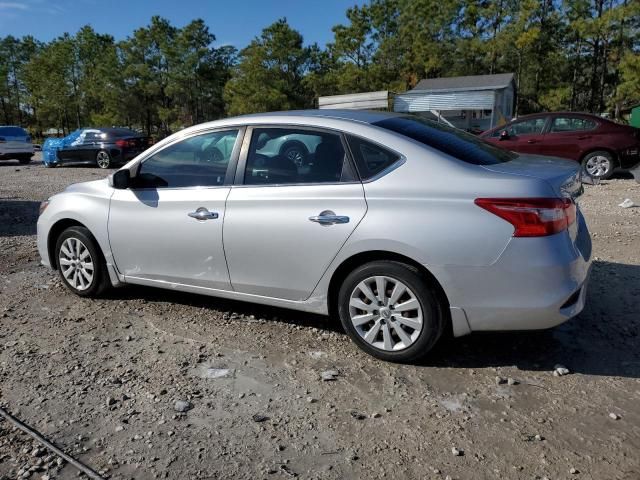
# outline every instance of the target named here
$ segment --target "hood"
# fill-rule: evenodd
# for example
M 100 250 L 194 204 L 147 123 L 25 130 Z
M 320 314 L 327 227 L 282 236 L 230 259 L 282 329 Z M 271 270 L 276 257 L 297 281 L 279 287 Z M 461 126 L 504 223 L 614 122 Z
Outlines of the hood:
M 90 195 L 101 196 L 107 194 L 112 189 L 109 186 L 107 177 L 103 179 L 79 183 L 73 184 L 68 186 L 64 191 L 64 193 L 78 193 Z

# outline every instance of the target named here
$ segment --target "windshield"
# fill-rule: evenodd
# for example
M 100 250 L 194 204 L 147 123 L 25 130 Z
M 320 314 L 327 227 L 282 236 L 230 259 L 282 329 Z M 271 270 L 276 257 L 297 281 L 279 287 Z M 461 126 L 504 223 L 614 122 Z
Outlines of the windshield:
M 492 145 L 485 141 L 471 134 L 444 124 L 414 116 L 399 116 L 372 123 L 375 125 L 396 132 L 465 162 L 477 165 L 490 165 L 507 162 L 516 158 L 517 154 Z

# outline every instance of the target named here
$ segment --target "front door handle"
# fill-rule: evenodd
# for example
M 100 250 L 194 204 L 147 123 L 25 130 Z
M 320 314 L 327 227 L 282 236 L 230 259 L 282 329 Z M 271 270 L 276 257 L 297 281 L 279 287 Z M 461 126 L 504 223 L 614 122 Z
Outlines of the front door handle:
M 199 221 L 203 221 L 211 219 L 217 219 L 219 215 L 215 212 L 210 212 L 204 207 L 200 207 L 194 212 L 189 212 L 187 216 L 194 218 Z
M 349 216 L 344 216 L 336 215 L 333 211 L 329 210 L 325 210 L 318 215 L 309 217 L 310 221 L 323 225 L 344 224 L 349 222 Z
M 526 142 L 530 144 L 537 143 L 537 140 L 533 139 L 530 139 Z

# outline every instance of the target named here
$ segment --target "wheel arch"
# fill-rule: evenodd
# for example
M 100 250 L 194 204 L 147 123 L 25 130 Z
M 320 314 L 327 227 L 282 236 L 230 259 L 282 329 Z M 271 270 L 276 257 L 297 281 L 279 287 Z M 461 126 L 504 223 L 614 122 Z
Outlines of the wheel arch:
M 56 271 L 58 267 L 55 251 L 57 240 L 62 233 L 68 228 L 75 226 L 86 228 L 94 239 L 95 241 L 95 237 L 87 226 L 77 220 L 69 218 L 65 218 L 57 221 L 51 228 L 49 231 L 47 239 L 47 251 L 49 255 L 49 260 L 51 267 Z M 98 241 L 96 244 L 100 253 L 104 256 L 104 255 Z
M 440 283 L 432 273 L 423 265 L 407 256 L 395 252 L 380 250 L 374 250 L 357 253 L 344 260 L 334 271 L 331 278 L 327 292 L 327 308 L 330 316 L 337 316 L 337 306 L 338 293 L 341 285 L 344 280 L 352 271 L 360 266 L 373 261 L 388 260 L 407 264 L 417 269 L 421 276 L 433 287 L 441 306 L 442 312 L 445 318 L 446 325 L 445 329 L 450 329 L 451 322 L 450 313 L 450 306 L 448 298 L 443 288 Z
M 608 147 L 594 147 L 589 149 L 582 154 L 580 158 L 580 164 L 582 164 L 586 157 L 590 154 L 599 151 L 604 151 L 608 153 L 612 156 L 614 164 L 614 168 L 616 168 L 620 165 L 618 156 L 615 150 Z
M 279 154 L 282 155 L 285 150 L 291 146 L 300 146 L 304 150 L 305 154 L 309 155 L 309 150 L 307 146 L 302 141 L 294 139 L 289 139 L 291 140 L 287 140 L 280 146 L 279 150 Z

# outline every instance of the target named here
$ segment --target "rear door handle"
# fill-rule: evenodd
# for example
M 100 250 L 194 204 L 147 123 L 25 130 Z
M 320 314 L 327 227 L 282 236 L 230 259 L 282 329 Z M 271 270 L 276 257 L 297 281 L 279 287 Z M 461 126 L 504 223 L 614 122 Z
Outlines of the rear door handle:
M 537 143 L 537 140 L 533 139 L 530 139 L 526 142 L 530 144 Z
M 310 221 L 323 225 L 344 224 L 348 223 L 350 219 L 348 216 L 344 216 L 336 215 L 333 211 L 329 210 L 325 210 L 318 215 L 309 217 Z
M 217 212 L 210 212 L 204 207 L 200 207 L 194 212 L 189 212 L 187 216 L 194 218 L 199 221 L 203 221 L 211 219 L 217 219 L 219 215 Z
M 578 136 L 578 139 L 581 140 L 587 139 L 591 138 L 591 135 L 584 135 L 582 136 Z

